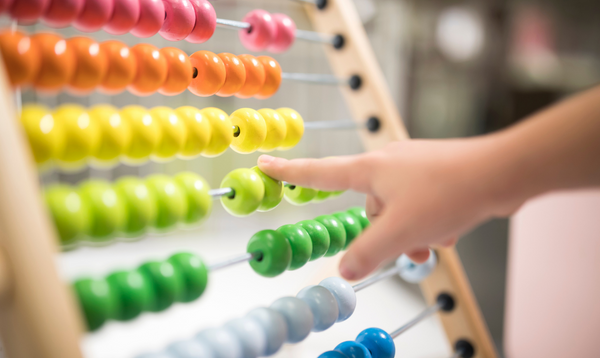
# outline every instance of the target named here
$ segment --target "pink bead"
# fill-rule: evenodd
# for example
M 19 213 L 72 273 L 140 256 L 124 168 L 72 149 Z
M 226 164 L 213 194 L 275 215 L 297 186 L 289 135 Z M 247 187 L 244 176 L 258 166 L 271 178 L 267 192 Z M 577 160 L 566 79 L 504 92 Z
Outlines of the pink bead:
M 294 43 L 295 37 L 296 27 L 294 22 L 291 18 L 284 14 L 276 13 L 278 14 L 272 14 L 271 16 L 276 25 L 276 34 L 270 46 L 267 47 L 267 50 L 274 53 L 281 53 L 285 51 Z
M 130 32 L 135 36 L 142 38 L 147 38 L 153 36 L 160 30 L 163 25 L 165 16 L 165 6 L 162 0 L 139 0 L 141 10 L 139 19 L 137 24 Z
M 109 19 L 112 17 L 115 5 L 115 0 L 86 0 L 83 10 L 74 22 L 73 25 L 79 30 L 87 32 L 93 32 L 99 30 L 108 23 Z
M 138 22 L 141 10 L 140 7 L 140 0 L 115 0 L 115 5 L 113 14 L 110 20 L 103 28 L 106 32 L 115 35 L 120 35 L 128 33 Z
M 271 16 L 266 10 L 256 9 L 247 14 L 243 19 L 243 22 L 247 22 L 251 24 L 251 28 L 247 30 L 240 30 L 239 34 L 242 44 L 248 49 L 254 51 L 261 51 L 266 49 L 272 42 L 275 37 L 277 29 L 276 25 Z
M 203 43 L 212 37 L 216 28 L 216 13 L 211 3 L 207 0 L 190 0 L 195 10 L 196 18 L 195 27 L 186 39 L 189 43 Z
M 51 0 L 49 7 L 43 17 L 44 22 L 50 26 L 58 28 L 70 25 L 79 15 L 83 9 L 86 0 Z
M 0 0 L 0 14 L 6 12 L 11 6 L 14 0 Z
M 50 0 L 17 0 L 12 3 L 9 11 L 12 18 L 23 24 L 30 24 L 35 22 L 40 19 L 47 9 L 50 3 Z
M 165 7 L 165 19 L 160 31 L 159 34 L 164 38 L 171 41 L 180 41 L 187 37 L 193 31 L 196 21 L 196 15 L 193 7 L 189 0 L 163 0 Z

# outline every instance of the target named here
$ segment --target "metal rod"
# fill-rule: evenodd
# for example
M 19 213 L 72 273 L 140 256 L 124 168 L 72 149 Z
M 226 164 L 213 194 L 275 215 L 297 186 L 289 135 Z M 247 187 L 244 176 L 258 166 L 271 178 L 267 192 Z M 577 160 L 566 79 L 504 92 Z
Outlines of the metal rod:
M 339 120 L 335 121 L 329 121 L 307 122 L 304 123 L 304 128 L 308 130 L 317 130 L 338 129 L 359 129 L 366 126 L 363 124 L 359 124 L 353 121 L 345 120 Z
M 237 264 L 250 261 L 257 257 L 260 254 L 256 252 L 254 253 L 247 253 L 241 256 L 226 260 L 219 263 L 215 264 L 209 266 L 209 271 L 214 271 L 229 267 Z
M 357 284 L 353 286 L 354 291 L 357 292 L 374 284 L 380 281 L 395 275 L 399 273 L 398 268 L 394 267 L 377 275 L 371 277 L 362 282 Z
M 324 34 L 311 31 L 301 30 L 297 29 L 295 33 L 296 39 L 300 39 L 306 41 L 326 44 L 333 45 L 333 43 L 335 36 L 333 35 Z
M 234 193 L 234 190 L 231 188 L 218 188 L 220 189 L 215 189 L 209 190 L 209 195 L 210 195 L 214 198 L 219 198 L 223 196 L 228 196 Z
M 238 21 L 233 20 L 221 19 L 217 18 L 216 22 L 218 27 L 223 28 L 235 30 L 245 29 L 249 29 L 252 25 L 249 23 Z
M 315 83 L 331 85 L 340 86 L 345 86 L 349 85 L 349 78 L 341 78 L 333 75 L 327 74 L 318 74 L 296 73 L 282 73 L 282 79 L 290 81 L 302 82 L 309 83 Z
M 407 323 L 391 333 L 390 334 L 391 338 L 395 338 L 426 318 L 439 311 L 443 304 L 439 302 L 434 305 L 426 309 L 417 316 L 412 320 Z

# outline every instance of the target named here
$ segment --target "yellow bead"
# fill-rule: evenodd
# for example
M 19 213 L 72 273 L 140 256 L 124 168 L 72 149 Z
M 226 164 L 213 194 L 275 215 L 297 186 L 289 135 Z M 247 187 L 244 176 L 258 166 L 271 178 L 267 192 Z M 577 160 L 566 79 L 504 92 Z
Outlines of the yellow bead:
M 201 110 L 203 116 L 209 121 L 211 128 L 211 137 L 208 145 L 202 153 L 203 156 L 210 157 L 215 157 L 226 151 L 233 139 L 233 126 L 230 118 L 226 113 L 219 109 L 210 107 L 212 108 L 206 108 Z
M 210 141 L 212 131 L 210 122 L 202 113 L 199 109 L 189 106 L 185 106 L 177 109 L 175 111 L 186 126 L 187 130 L 187 136 L 184 145 L 179 154 L 180 157 L 185 158 L 192 158 L 202 153 L 208 145 Z
M 264 119 L 257 111 L 247 108 L 243 108 L 235 111 L 230 116 L 232 124 L 235 128 L 233 134 L 234 137 L 231 146 L 232 149 L 237 152 L 243 154 L 255 152 L 265 141 L 267 133 L 267 127 Z
M 162 106 L 153 108 L 149 112 L 153 119 L 161 127 L 161 139 L 154 152 L 153 157 L 161 161 L 172 159 L 183 149 L 187 135 L 187 130 L 184 123 L 178 115 L 173 109 Z
M 56 125 L 63 128 L 65 137 L 64 145 L 57 157 L 59 164 L 66 169 L 73 169 L 84 165 L 86 160 L 95 153 L 99 143 L 100 133 L 97 123 L 91 120 L 86 110 L 82 106 L 71 104 L 59 106 L 54 112 L 53 115 Z
M 64 134 L 62 128 L 58 126 L 48 108 L 40 105 L 31 104 L 23 106 L 21 114 L 21 120 L 29 142 L 36 164 L 43 164 L 54 157 L 61 152 L 61 148 L 64 144 Z
M 302 117 L 295 110 L 288 108 L 281 108 L 276 110 L 285 121 L 287 130 L 285 139 L 278 149 L 283 150 L 287 150 L 293 148 L 301 139 L 303 135 L 304 131 L 304 125 Z
M 287 131 L 286 123 L 284 119 L 280 116 L 278 112 L 272 109 L 260 109 L 258 112 L 261 114 L 265 121 L 267 128 L 267 133 L 266 138 L 262 145 L 260 146 L 259 151 L 264 152 L 269 152 L 274 150 L 278 148 L 282 144 L 285 139 Z
M 129 145 L 124 154 L 124 161 L 134 164 L 140 164 L 148 160 L 149 156 L 153 153 L 158 146 L 161 136 L 161 130 L 160 126 L 152 117 L 146 109 L 140 106 L 132 105 L 124 108 L 120 111 L 121 119 L 129 124 L 131 129 L 131 140 Z
M 95 122 L 98 126 L 101 140 L 93 157 L 103 165 L 108 165 L 116 163 L 121 155 L 124 154 L 130 143 L 132 134 L 129 122 L 122 120 L 119 111 L 114 107 L 110 105 L 98 105 L 91 108 L 88 112 L 91 121 Z

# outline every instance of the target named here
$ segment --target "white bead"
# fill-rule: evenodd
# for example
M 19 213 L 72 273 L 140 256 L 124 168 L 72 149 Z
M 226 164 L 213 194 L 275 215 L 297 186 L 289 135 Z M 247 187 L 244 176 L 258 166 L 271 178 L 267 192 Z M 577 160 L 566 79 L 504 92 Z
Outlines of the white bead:
M 288 328 L 287 342 L 292 343 L 296 343 L 302 341 L 310 334 L 314 320 L 312 312 L 308 304 L 300 299 L 293 297 L 284 297 L 275 301 L 270 307 L 271 308 L 281 313 L 285 318 Z
M 177 358 L 165 352 L 161 352 L 159 353 L 147 353 L 136 356 L 136 358 Z
M 275 354 L 280 349 L 287 337 L 288 328 L 284 317 L 278 312 L 269 308 L 256 308 L 248 313 L 247 317 L 254 320 L 260 324 L 266 336 L 266 344 L 265 351 L 260 355 L 269 356 Z
M 173 343 L 167 348 L 167 352 L 177 358 L 214 358 L 215 356 L 210 348 L 206 344 L 195 339 L 191 339 L 187 340 Z
M 434 251 L 430 250 L 430 255 L 427 261 L 421 264 L 416 264 L 405 255 L 401 255 L 396 261 L 396 266 L 399 272 L 399 275 L 406 281 L 412 283 L 418 283 L 425 279 L 432 273 L 435 268 L 437 264 L 437 259 Z
M 341 278 L 337 277 L 329 277 L 320 282 L 318 286 L 323 286 L 331 292 L 335 298 L 338 304 L 339 314 L 336 322 L 341 322 L 347 320 L 354 312 L 356 305 L 356 293 L 349 283 Z
M 223 328 L 209 328 L 197 334 L 196 339 L 210 348 L 214 354 L 214 358 L 242 358 L 241 344 L 236 336 L 228 330 Z
M 314 320 L 314 325 L 312 329 L 313 332 L 320 332 L 325 330 L 332 326 L 336 322 L 339 315 L 339 311 L 338 304 L 333 294 L 326 288 L 322 286 L 308 286 L 300 291 L 297 296 L 299 298 L 308 304 L 313 314 Z
M 263 354 L 266 349 L 266 334 L 264 329 L 260 323 L 253 319 L 248 317 L 231 320 L 225 324 L 225 328 L 231 331 L 235 335 L 236 335 L 241 344 L 242 352 L 242 358 L 255 358 Z

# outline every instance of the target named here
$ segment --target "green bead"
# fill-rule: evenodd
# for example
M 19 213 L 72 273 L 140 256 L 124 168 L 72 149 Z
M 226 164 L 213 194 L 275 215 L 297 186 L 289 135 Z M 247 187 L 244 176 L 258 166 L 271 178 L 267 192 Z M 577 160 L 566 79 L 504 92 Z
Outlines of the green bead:
M 312 241 L 310 236 L 307 231 L 303 229 L 300 225 L 288 224 L 277 229 L 278 232 L 284 235 L 290 244 L 292 252 L 291 262 L 289 270 L 295 270 L 305 265 L 310 259 L 313 249 Z
M 319 190 L 316 195 L 312 202 L 321 202 L 331 197 L 332 192 L 324 191 Z
M 199 223 L 210 215 L 212 208 L 213 199 L 209 193 L 210 187 L 204 178 L 194 173 L 188 172 L 178 174 L 174 178 L 175 180 L 184 191 L 187 202 L 187 212 L 182 221 L 187 224 L 195 224 Z
M 265 186 L 259 175 L 253 170 L 244 168 L 240 168 L 233 171 L 226 175 L 221 184 L 220 188 L 232 188 L 234 192 L 232 195 L 221 197 L 221 201 L 225 209 L 231 214 L 235 216 L 247 216 L 258 210 L 265 195 Z
M 298 223 L 297 224 L 307 231 L 311 239 L 313 248 L 311 256 L 310 261 L 312 261 L 324 256 L 328 250 L 330 245 L 330 236 L 327 229 L 320 222 L 313 220 L 305 220 Z
M 45 190 L 45 200 L 58 233 L 61 245 L 70 245 L 74 243 L 86 233 L 89 222 L 89 212 L 87 207 L 81 198 L 77 191 L 66 185 L 55 185 Z
M 316 196 L 318 191 L 314 189 L 306 188 L 294 185 L 286 185 L 284 192 L 285 199 L 290 203 L 296 205 L 303 205 L 307 204 L 313 200 Z
M 262 180 L 265 188 L 265 191 L 263 199 L 258 209 L 259 212 L 265 212 L 269 211 L 273 209 L 280 204 L 283 198 L 284 189 L 283 182 L 274 179 L 270 177 L 265 174 L 256 166 L 251 169 L 257 173 Z
M 352 215 L 346 212 L 340 212 L 333 214 L 343 225 L 345 229 L 346 233 L 346 242 L 344 248 L 345 250 L 353 240 L 361 234 L 362 230 L 361 224 L 359 223 L 359 219 Z
M 353 207 L 346 211 L 350 214 L 356 217 L 358 220 L 363 230 L 367 228 L 370 224 L 370 222 L 367 216 L 366 211 L 364 208 L 360 207 Z
M 156 215 L 156 201 L 151 192 L 144 181 L 136 177 L 123 177 L 115 183 L 114 188 L 120 198 L 122 199 L 125 213 L 123 224 L 120 231 L 127 236 L 132 237 L 142 235 L 150 226 L 154 222 Z
M 79 303 L 87 324 L 88 330 L 93 331 L 100 327 L 110 318 L 114 317 L 117 304 L 116 299 L 108 283 L 104 280 L 87 278 L 78 280 L 72 285 L 77 296 Z
M 125 220 L 125 211 L 123 201 L 109 183 L 98 180 L 89 180 L 81 185 L 78 191 L 83 201 L 86 202 L 90 213 L 90 224 L 88 228 L 88 235 L 95 241 L 103 241 L 114 236 L 122 227 Z
M 146 184 L 156 201 L 157 212 L 153 226 L 159 230 L 166 230 L 171 228 L 183 220 L 187 212 L 187 202 L 185 194 L 182 188 L 172 179 L 166 175 L 158 174 L 149 176 L 146 180 Z
M 149 310 L 153 306 L 154 298 L 153 292 L 151 284 L 147 281 L 146 277 L 136 270 L 129 271 L 118 271 L 111 274 L 106 279 L 117 299 L 118 307 L 115 313 L 115 319 L 123 321 L 127 321 L 139 316 L 141 312 Z
M 190 302 L 201 296 L 207 286 L 208 278 L 208 270 L 201 258 L 196 255 L 189 253 L 177 253 L 169 258 L 168 260 L 181 274 L 183 282 L 183 293 L 179 298 L 179 302 Z
M 180 300 L 183 293 L 184 287 L 183 278 L 180 272 L 168 261 L 150 261 L 140 266 L 138 270 L 144 275 L 152 287 L 154 295 L 154 299 L 149 308 L 150 311 L 159 312 L 164 310 L 169 307 L 175 302 Z
M 247 253 L 259 253 L 259 256 L 249 262 L 254 271 L 263 276 L 268 277 L 274 277 L 282 273 L 289 268 L 291 263 L 292 253 L 291 245 L 283 234 L 273 230 L 263 230 L 253 235 L 247 244 Z
M 345 190 L 338 190 L 340 191 L 335 191 L 331 192 L 329 198 L 331 198 L 331 199 L 339 196 L 345 192 Z
M 329 234 L 330 240 L 329 248 L 325 254 L 326 257 L 334 256 L 344 248 L 346 241 L 346 232 L 344 227 L 342 223 L 335 217 L 331 215 L 323 215 L 314 219 L 324 225 L 327 230 Z

